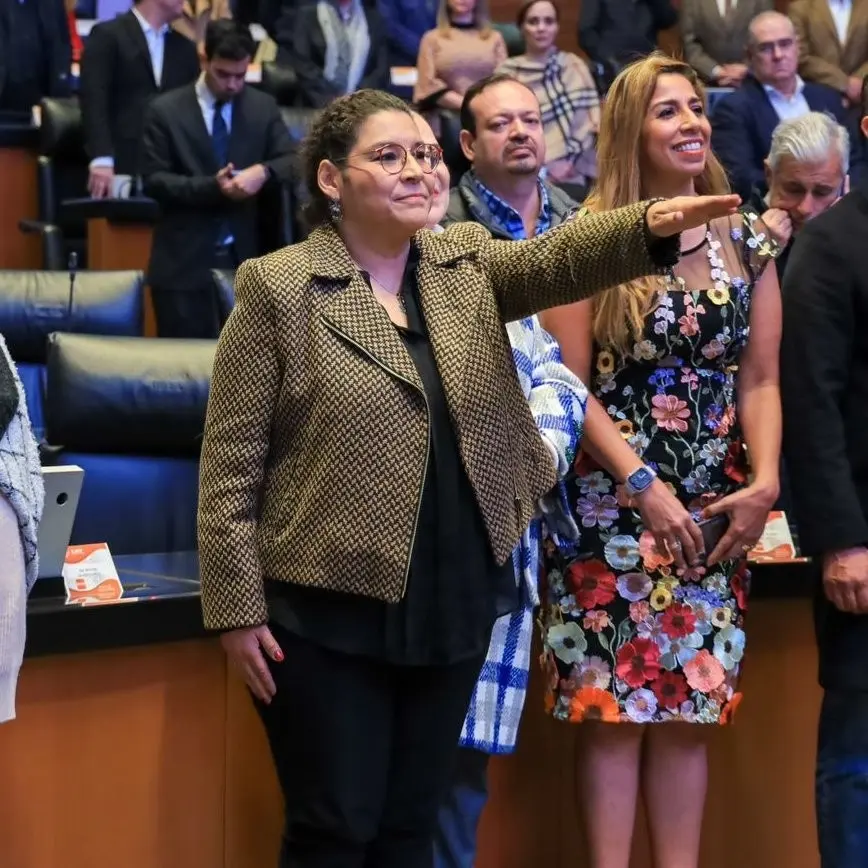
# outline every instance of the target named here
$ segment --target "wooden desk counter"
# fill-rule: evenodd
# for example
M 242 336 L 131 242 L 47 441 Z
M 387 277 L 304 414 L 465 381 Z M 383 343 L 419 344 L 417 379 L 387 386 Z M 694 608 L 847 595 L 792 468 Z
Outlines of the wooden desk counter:
M 36 219 L 38 215 L 37 162 L 38 129 L 29 125 L 0 123 L 0 230 L 0 269 L 37 269 L 41 267 L 41 242 L 37 236 L 24 234 L 19 228 L 19 221 L 23 219 Z

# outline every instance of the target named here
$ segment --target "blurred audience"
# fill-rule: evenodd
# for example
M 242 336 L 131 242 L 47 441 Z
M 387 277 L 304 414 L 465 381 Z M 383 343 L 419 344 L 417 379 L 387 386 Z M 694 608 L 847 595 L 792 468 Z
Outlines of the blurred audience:
M 230 0 L 184 0 L 181 16 L 174 21 L 172 25 L 175 30 L 195 42 L 198 47 L 204 43 L 205 33 L 208 22 L 212 20 L 231 19 L 233 15 Z
M 765 196 L 754 190 L 751 205 L 762 216 L 763 222 L 783 250 L 775 260 L 779 277 L 783 279 L 793 239 L 808 221 L 831 207 L 846 192 L 849 164 L 850 138 L 846 129 L 826 114 L 812 112 L 798 118 L 783 122 L 775 129 L 768 158 L 765 164 L 768 192 Z
M 655 50 L 659 32 L 678 24 L 678 13 L 670 0 L 584 0 L 581 4 L 579 27 L 579 42 L 582 49 L 599 68 L 597 72 L 602 92 L 607 90 L 610 83 L 624 65 L 640 58 Z
M 269 184 L 292 180 L 292 145 L 275 100 L 263 92 L 245 87 L 245 76 L 256 46 L 247 28 L 224 19 L 207 24 L 202 73 L 197 82 L 160 97 L 151 104 L 145 128 L 142 165 L 145 193 L 159 202 L 162 214 L 155 230 L 148 273 L 160 337 L 217 337 L 221 325 L 210 273 L 211 268 L 235 269 L 242 261 L 264 253 L 258 242 L 256 196 Z
M 573 53 L 561 51 L 555 45 L 559 30 L 559 9 L 551 0 L 528 0 L 519 11 L 517 19 L 527 50 L 523 55 L 507 59 L 498 70 L 510 74 L 530 88 L 538 99 L 545 138 L 545 167 L 548 177 L 555 182 L 587 187 L 596 176 L 596 141 L 600 117 L 599 98 L 594 81 L 586 62 Z
M 422 37 L 417 61 L 418 77 L 413 96 L 414 101 L 423 112 L 438 107 L 456 111 L 460 110 L 464 94 L 471 85 L 492 73 L 507 57 L 506 44 L 501 34 L 491 27 L 485 0 L 440 0 L 436 28 L 428 32 Z M 435 133 L 439 133 L 436 123 L 432 123 Z
M 692 0 L 682 0 L 680 10 L 680 26 L 685 58 L 707 84 L 722 87 L 736 87 L 740 85 L 748 72 L 745 50 L 750 22 L 759 13 L 773 9 L 773 0 Z
M 814 599 L 814 621 L 819 658 L 819 679 L 824 692 L 820 714 L 815 787 L 820 857 L 823 868 L 854 868 L 868 864 L 865 818 L 868 813 L 868 540 L 868 457 L 863 440 L 868 422 L 868 339 L 861 314 L 868 308 L 868 271 L 865 267 L 865 239 L 868 235 L 868 189 L 862 180 L 839 203 L 807 224 L 795 245 L 784 285 L 781 381 L 784 415 L 784 449 L 802 552 L 814 558 L 823 574 Z M 868 131 L 868 118 L 862 116 L 862 132 Z
M 772 133 L 780 121 L 796 118 L 813 111 L 830 113 L 841 123 L 847 123 L 847 113 L 839 93 L 824 85 L 804 82 L 798 74 L 799 43 L 792 22 L 785 16 L 775 12 L 764 12 L 750 23 L 747 48 L 750 71 L 741 88 L 721 99 L 715 107 L 712 118 L 714 151 L 727 171 L 733 189 L 746 201 L 757 189 L 764 195 L 767 189 L 765 174 L 765 161 L 771 147 Z M 854 144 L 854 164 L 860 162 L 862 145 L 858 139 Z
M 88 36 L 81 62 L 80 98 L 87 152 L 91 158 L 88 189 L 93 198 L 103 198 L 115 195 L 115 175 L 138 176 L 143 121 L 148 104 L 156 95 L 193 82 L 199 73 L 199 62 L 195 45 L 189 40 L 172 30 L 169 25 L 182 14 L 184 0 L 138 0 L 131 10 L 116 18 L 96 25 Z
M 800 73 L 806 80 L 823 84 L 834 88 L 846 97 L 849 105 L 859 107 L 862 80 L 868 71 L 868 0 L 792 0 L 788 8 L 788 14 L 794 23 L 800 46 Z
M 437 0 L 377 0 L 377 8 L 386 28 L 392 65 L 414 67 L 416 64 L 423 35 L 436 27 L 438 6 Z
M 390 62 L 385 25 L 376 10 L 365 6 L 361 0 L 320 0 L 314 3 L 296 8 L 284 6 L 281 18 L 276 25 L 277 61 L 296 70 L 300 103 L 308 107 L 323 108 L 336 98 L 363 88 L 388 89 L 390 82 Z
M 64 0 L 4 0 L 0 5 L 0 112 L 29 114 L 44 96 L 68 96 L 71 61 L 71 46 L 69 26 Z

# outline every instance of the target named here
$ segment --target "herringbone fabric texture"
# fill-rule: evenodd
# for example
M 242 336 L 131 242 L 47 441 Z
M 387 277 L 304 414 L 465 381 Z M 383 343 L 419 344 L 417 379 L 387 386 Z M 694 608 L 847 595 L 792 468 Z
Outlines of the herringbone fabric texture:
M 229 629 L 263 624 L 267 619 L 263 577 L 397 601 L 404 592 L 427 461 L 428 420 L 423 387 L 409 354 L 334 230 L 321 227 L 303 242 L 242 265 L 237 275 L 236 306 L 222 332 L 215 359 L 202 454 L 199 519 L 203 614 L 208 629 Z M 534 512 L 537 499 L 556 483 L 552 457 L 542 442 L 520 386 L 503 322 L 575 300 L 657 270 L 648 252 L 644 221 L 647 202 L 567 223 L 531 241 L 495 242 L 479 224 L 457 224 L 442 233 L 420 232 L 418 282 L 421 303 L 467 473 L 477 497 L 497 562 L 506 562 Z M 667 245 L 657 255 L 670 257 Z

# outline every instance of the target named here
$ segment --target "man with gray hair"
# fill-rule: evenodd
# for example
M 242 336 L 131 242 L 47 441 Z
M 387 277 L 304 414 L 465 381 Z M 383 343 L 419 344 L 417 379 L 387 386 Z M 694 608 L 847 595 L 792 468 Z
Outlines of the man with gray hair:
M 792 242 L 806 222 L 829 208 L 847 191 L 850 147 L 850 137 L 846 129 L 829 116 L 818 112 L 810 112 L 802 116 L 779 124 L 773 133 L 770 151 L 764 165 L 768 191 L 765 196 L 754 190 L 752 205 L 761 215 L 770 232 L 782 247 L 782 252 L 776 260 L 779 278 L 782 282 Z
M 827 113 L 843 124 L 849 123 L 841 94 L 825 85 L 804 82 L 798 75 L 799 43 L 791 21 L 781 13 L 770 11 L 759 14 L 751 21 L 748 33 L 747 55 L 750 70 L 741 87 L 716 103 L 711 119 L 713 149 L 728 173 L 733 190 L 746 201 L 755 188 L 766 194 L 764 162 L 770 150 L 773 131 L 780 122 L 795 119 L 813 111 Z M 861 142 L 854 136 L 854 152 L 850 157 L 855 168 L 861 153 Z

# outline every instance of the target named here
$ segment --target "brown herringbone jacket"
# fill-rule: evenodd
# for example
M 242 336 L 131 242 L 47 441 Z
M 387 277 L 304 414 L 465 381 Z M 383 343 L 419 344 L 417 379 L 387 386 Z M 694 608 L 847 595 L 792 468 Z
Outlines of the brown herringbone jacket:
M 202 454 L 199 521 L 202 598 L 206 628 L 222 630 L 262 624 L 267 620 L 263 578 L 356 593 L 395 603 L 404 593 L 427 461 L 428 421 L 423 386 L 409 354 L 334 230 L 320 227 L 303 242 L 242 265 L 237 276 L 236 305 L 220 337 L 214 366 Z M 419 233 L 418 287 L 423 311 L 467 473 L 477 497 L 495 559 L 503 564 L 535 511 L 536 500 L 556 483 L 555 470 L 520 388 L 503 322 L 578 299 L 657 270 L 646 245 L 645 202 L 567 223 L 531 241 L 494 241 L 481 226 L 462 222 L 441 233 Z

